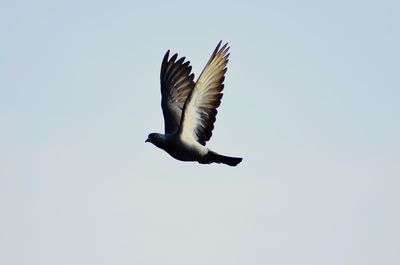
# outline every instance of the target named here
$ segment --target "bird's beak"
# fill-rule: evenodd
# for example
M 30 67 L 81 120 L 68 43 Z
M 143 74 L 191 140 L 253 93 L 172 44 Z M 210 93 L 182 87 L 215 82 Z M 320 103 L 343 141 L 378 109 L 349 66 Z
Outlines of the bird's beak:
M 148 137 L 145 141 L 145 143 L 150 141 Z

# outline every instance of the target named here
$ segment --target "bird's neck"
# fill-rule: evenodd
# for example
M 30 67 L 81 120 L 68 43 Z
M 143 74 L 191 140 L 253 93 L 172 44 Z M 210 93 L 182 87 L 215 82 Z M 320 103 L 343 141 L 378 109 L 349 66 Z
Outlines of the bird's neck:
M 160 134 L 158 139 L 154 142 L 155 145 L 160 148 L 165 150 L 169 144 L 170 144 L 172 140 L 172 136 L 168 134 Z

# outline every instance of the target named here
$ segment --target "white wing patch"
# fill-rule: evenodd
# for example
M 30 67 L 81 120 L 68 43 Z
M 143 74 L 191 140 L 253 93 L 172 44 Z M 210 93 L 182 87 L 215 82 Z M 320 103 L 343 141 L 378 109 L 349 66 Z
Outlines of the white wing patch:
M 221 93 L 224 87 L 224 76 L 226 72 L 229 54 L 227 44 L 220 48 L 221 42 L 220 42 L 211 57 L 200 76 L 194 88 L 185 103 L 179 131 L 184 138 L 188 139 L 193 139 L 203 145 L 211 138 L 217 113 L 217 109 L 220 105 L 223 94 Z

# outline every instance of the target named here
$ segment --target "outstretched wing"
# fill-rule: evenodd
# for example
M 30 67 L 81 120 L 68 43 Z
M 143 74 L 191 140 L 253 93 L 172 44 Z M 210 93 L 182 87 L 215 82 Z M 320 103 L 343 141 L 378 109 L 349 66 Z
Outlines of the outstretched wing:
M 196 83 L 195 87 L 189 96 L 185 104 L 179 131 L 183 137 L 196 140 L 203 145 L 211 138 L 217 113 L 217 109 L 220 105 L 223 94 L 221 93 L 224 87 L 224 75 L 227 70 L 226 66 L 228 62 L 229 52 L 228 42 L 220 49 L 221 41 L 216 48 Z
M 185 62 L 185 56 L 176 61 L 178 55 L 176 54 L 169 59 L 169 50 L 168 50 L 162 62 L 160 76 L 162 99 L 161 104 L 163 112 L 165 128 L 165 133 L 173 133 L 178 129 L 180 122 L 184 104 L 188 96 L 195 86 L 193 79 L 195 74 L 191 74 L 191 67 L 189 61 Z

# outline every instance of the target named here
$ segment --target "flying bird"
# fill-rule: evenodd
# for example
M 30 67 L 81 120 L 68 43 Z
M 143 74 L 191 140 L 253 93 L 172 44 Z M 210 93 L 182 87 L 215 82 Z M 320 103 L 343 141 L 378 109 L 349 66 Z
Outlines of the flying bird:
M 162 99 L 161 104 L 164 118 L 165 134 L 157 133 L 150 133 L 145 142 L 149 142 L 162 149 L 176 159 L 183 161 L 196 161 L 202 164 L 221 163 L 231 166 L 235 166 L 241 162 L 242 158 L 223 156 L 209 149 L 205 146 L 207 141 L 210 140 L 216 119 L 217 109 L 221 103 L 222 93 L 229 55 L 228 51 L 229 47 L 227 43 L 221 47 L 222 40 L 217 46 L 195 84 L 194 80 L 194 74 L 191 72 L 192 68 L 189 61 L 185 61 L 185 57 L 178 59 L 178 53 L 169 58 L 170 52 L 168 49 L 162 61 L 160 76 L 161 90 Z

